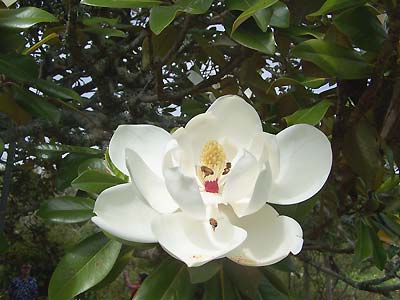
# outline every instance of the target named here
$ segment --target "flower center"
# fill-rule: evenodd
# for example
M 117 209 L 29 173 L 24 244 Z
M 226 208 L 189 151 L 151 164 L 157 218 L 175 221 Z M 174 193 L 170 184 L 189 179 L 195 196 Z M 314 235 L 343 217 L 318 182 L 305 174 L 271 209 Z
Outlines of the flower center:
M 197 169 L 198 176 L 200 180 L 204 186 L 206 192 L 213 193 L 218 193 L 220 188 L 218 183 L 218 179 L 223 175 L 225 175 L 229 172 L 231 167 L 231 163 L 227 162 L 227 158 L 224 150 L 222 146 L 218 142 L 214 140 L 209 140 L 204 146 L 200 155 L 200 165 Z

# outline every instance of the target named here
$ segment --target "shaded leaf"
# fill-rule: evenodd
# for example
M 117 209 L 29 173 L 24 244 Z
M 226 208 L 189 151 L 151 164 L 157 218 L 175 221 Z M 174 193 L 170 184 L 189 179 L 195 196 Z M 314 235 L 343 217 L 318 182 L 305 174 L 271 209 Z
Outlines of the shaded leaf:
M 12 93 L 9 91 L 5 91 L 4 93 L 0 94 L 0 112 L 6 113 L 12 119 L 18 124 L 26 124 L 30 122 L 32 118 L 32 116 L 25 110 L 19 105 L 16 102 L 13 97 Z
M 42 79 L 35 81 L 35 87 L 41 91 L 45 94 L 49 96 L 57 97 L 63 99 L 70 100 L 74 100 L 80 104 L 82 100 L 79 94 L 77 93 L 72 89 L 61 86 L 54 82 L 49 80 L 40 80 Z
M 208 281 L 204 284 L 204 292 L 202 300 L 240 300 L 242 299 L 236 287 L 229 279 L 226 275 L 223 269 L 216 276 L 212 277 L 212 279 Z
M 7 251 L 9 247 L 8 241 L 7 240 L 3 232 L 4 231 L 0 231 L 0 253 L 3 253 Z
M 39 74 L 38 67 L 34 59 L 30 56 L 19 55 L 13 54 L 9 54 L 7 55 L 0 55 L 0 73 L 11 79 L 18 81 L 32 82 L 36 80 Z
M 275 273 L 271 267 L 263 267 L 265 268 L 260 268 L 260 269 L 263 274 L 268 280 L 271 285 L 281 293 L 285 295 L 289 295 L 289 288 L 287 283 L 283 282 L 281 278 L 277 275 Z
M 57 266 L 50 280 L 48 294 L 50 300 L 68 300 L 94 286 L 106 277 L 111 270 L 119 254 L 121 247 L 120 243 L 109 239 L 101 233 L 97 233 L 81 242 L 71 251 L 65 255 Z
M 342 32 L 350 38 L 354 45 L 363 49 L 376 51 L 380 49 L 384 41 L 387 37 L 387 35 L 382 24 L 373 12 L 366 6 L 365 6 L 347 10 L 335 17 L 333 21 L 336 27 Z
M 378 269 L 383 270 L 386 264 L 387 259 L 387 255 L 385 250 L 383 247 L 382 243 L 379 238 L 377 234 L 373 228 L 369 228 L 369 232 L 371 240 L 373 252 L 373 260 L 375 265 Z
M 269 204 L 272 206 L 277 210 L 280 215 L 283 215 L 288 216 L 300 222 L 304 221 L 316 203 L 319 199 L 319 194 L 317 194 L 305 201 L 298 204 L 291 205 L 287 205 Z
M 221 268 L 222 267 L 220 263 L 220 262 L 215 261 L 211 261 L 211 262 L 199 267 L 188 268 L 190 279 L 193 284 L 200 283 L 210 280 Z
M 42 204 L 39 210 L 38 215 L 45 220 L 60 223 L 76 223 L 85 221 L 89 220 L 93 215 L 94 217 L 93 210 L 95 201 L 89 198 L 75 197 L 65 196 L 52 199 L 47 201 Z
M 372 241 L 370 237 L 369 230 L 368 226 L 361 221 L 359 221 L 357 225 L 357 239 L 355 249 L 355 257 L 356 261 L 360 262 L 371 256 L 373 252 L 373 246 Z
M 108 170 L 104 160 L 99 158 L 91 158 L 87 160 L 86 160 L 79 165 L 78 172 L 80 174 L 86 171 L 87 170 L 97 170 L 101 172 L 108 172 Z

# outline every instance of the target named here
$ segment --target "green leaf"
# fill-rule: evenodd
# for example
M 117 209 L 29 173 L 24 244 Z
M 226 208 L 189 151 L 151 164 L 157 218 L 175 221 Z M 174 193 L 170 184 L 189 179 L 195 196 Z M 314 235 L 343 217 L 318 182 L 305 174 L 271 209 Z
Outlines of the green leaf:
M 81 19 L 82 23 L 86 26 L 101 25 L 105 24 L 112 25 L 116 25 L 119 23 L 119 19 L 117 18 L 96 17 L 82 17 Z
M 94 6 L 106 7 L 115 8 L 130 8 L 147 7 L 151 7 L 156 6 L 162 3 L 162 1 L 160 0 L 83 0 L 79 3 Z
M 101 289 L 108 286 L 109 284 L 113 283 L 122 272 L 131 259 L 133 253 L 133 249 L 134 248 L 123 245 L 116 261 L 112 269 L 111 270 L 103 280 L 95 286 L 95 290 Z
M 4 141 L 1 137 L 0 140 L 0 155 L 4 150 Z
M 231 34 L 233 34 L 240 25 L 249 18 L 253 16 L 259 11 L 265 8 L 267 8 L 273 5 L 279 1 L 277 0 L 260 0 L 255 3 L 255 4 L 250 6 L 249 8 L 242 12 L 234 22 L 232 26 Z
M 309 108 L 299 110 L 292 114 L 288 116 L 284 117 L 285 120 L 288 126 L 290 126 L 294 124 L 298 124 L 302 123 L 312 125 L 316 125 L 322 120 L 329 108 L 333 103 L 328 100 L 324 99 L 316 104 Z
M 80 165 L 87 160 L 91 158 L 98 157 L 98 154 L 80 153 L 70 153 L 65 157 L 63 158 L 58 166 L 57 165 L 58 170 L 56 178 L 56 188 L 59 190 L 63 190 L 71 185 L 71 181 L 75 179 L 79 175 L 78 170 Z
M 22 124 L 26 124 L 30 122 L 32 118 L 32 116 L 19 105 L 16 102 L 10 89 L 4 91 L 4 92 L 0 94 L 0 112 L 2 112 L 6 114 L 18 124 L 20 125 Z
M 36 24 L 44 22 L 57 22 L 58 20 L 56 17 L 46 11 L 40 9 L 35 7 L 22 7 L 24 8 L 12 9 L 0 9 L 0 28 L 4 28 L 25 29 L 30 27 Z
M 52 104 L 45 98 L 22 88 L 14 85 L 12 88 L 13 94 L 18 104 L 33 115 L 40 118 L 48 120 L 54 123 L 59 123 L 61 116 L 61 114 L 57 107 Z
M 119 254 L 122 245 L 116 241 L 110 240 L 101 233 L 98 233 L 86 239 L 78 245 L 70 252 L 65 255 L 57 266 L 50 280 L 48 292 L 49 300 L 68 300 L 89 289 L 104 279 L 111 270 Z
M 41 154 L 49 154 L 56 153 L 60 154 L 60 155 L 68 152 L 71 153 L 79 153 L 95 155 L 99 157 L 103 157 L 103 152 L 102 150 L 86 147 L 76 146 L 61 144 L 42 144 L 37 146 L 36 145 L 36 150 Z
M 343 148 L 343 155 L 347 162 L 355 173 L 362 178 L 369 188 L 373 190 L 379 188 L 383 177 L 384 168 L 383 165 L 383 159 L 380 153 L 379 136 L 376 130 L 368 121 L 362 120 L 352 128 L 346 130 L 344 137 Z
M 278 212 L 281 215 L 289 216 L 290 217 L 300 222 L 300 223 L 305 220 L 316 203 L 319 199 L 319 194 L 317 194 L 305 201 L 298 204 L 290 205 L 285 205 L 271 204 Z
M 179 0 L 173 5 L 152 7 L 150 15 L 150 28 L 152 32 L 158 35 L 174 20 L 178 12 L 183 12 L 191 14 L 202 14 L 208 11 L 211 5 L 213 0 Z
M 278 290 L 280 292 L 285 295 L 289 295 L 289 289 L 288 284 L 282 281 L 282 280 L 271 267 L 263 267 L 265 268 L 260 268 L 260 269 L 263 274 L 268 280 L 272 286 Z
M 124 181 L 127 182 L 129 181 L 129 177 L 123 173 L 115 166 L 111 160 L 110 156 L 109 155 L 109 149 L 107 148 L 105 155 L 105 159 L 107 166 L 111 171 L 114 175 L 118 177 Z
M 86 28 L 81 31 L 85 32 L 90 33 L 105 37 L 115 37 L 126 38 L 128 34 L 123 31 L 116 29 L 112 28 L 108 28 L 94 27 L 95 26 L 87 28 Z
M 357 225 L 357 239 L 355 249 L 355 257 L 357 262 L 360 262 L 371 256 L 373 252 L 373 245 L 370 237 L 369 230 L 368 226 L 361 221 L 359 221 Z
M 177 260 L 168 258 L 161 263 L 161 265 L 150 274 L 143 283 L 135 296 L 135 300 L 147 300 L 151 299 L 164 300 L 192 300 L 195 290 L 195 286 L 190 283 L 189 275 L 186 266 Z
M 276 48 L 275 43 L 274 35 L 271 31 L 264 32 L 260 31 L 256 26 L 250 23 L 246 23 L 241 26 L 231 35 L 229 31 L 232 26 L 231 20 L 228 19 L 225 27 L 227 28 L 228 32 L 233 40 L 246 47 L 252 49 L 259 51 L 266 54 L 273 54 Z
M 308 35 L 313 37 L 317 39 L 322 39 L 325 37 L 325 33 L 324 33 L 317 29 L 303 26 L 299 27 L 290 27 L 288 30 L 289 34 L 293 36 L 306 36 Z
M 367 63 L 360 54 L 352 49 L 346 48 L 333 43 L 315 39 L 311 40 L 308 40 L 295 46 L 291 51 L 292 55 L 313 63 L 330 75 L 338 77 L 340 79 L 356 79 L 368 77 L 371 73 L 373 69 L 373 66 Z
M 315 12 L 311 14 L 308 15 L 311 16 L 318 16 L 333 12 L 340 10 L 343 10 L 351 7 L 355 7 L 364 5 L 367 1 L 368 0 L 327 0 L 322 6 L 320 9 Z
M 257 288 L 260 283 L 263 276 L 261 272 L 257 268 L 244 266 L 235 263 L 230 261 L 226 260 L 223 267 L 225 275 L 229 277 L 229 279 L 240 292 L 244 295 L 250 299 L 257 300 Z
M 75 179 L 71 183 L 72 187 L 88 192 L 93 193 L 99 193 L 108 188 L 119 184 L 126 183 L 126 182 L 118 177 L 106 173 L 100 172 L 93 170 L 87 170 L 81 174 Z
M 259 285 L 257 291 L 257 300 L 288 300 L 288 297 L 275 288 L 271 283 L 266 277 L 262 277 Z
M 311 77 L 299 76 L 295 78 L 283 77 L 279 78 L 269 85 L 268 90 L 267 88 L 266 94 L 269 94 L 273 88 L 277 86 L 294 85 L 299 85 L 307 87 L 314 88 L 312 89 L 318 88 L 325 84 L 327 82 L 327 78 L 320 77 L 314 78 L 316 77 Z
M 79 165 L 78 172 L 80 174 L 86 171 L 87 170 L 97 170 L 104 173 L 107 173 L 108 171 L 107 167 L 105 163 L 104 159 L 98 158 L 91 158 L 87 160 L 86 160 Z
M 40 79 L 35 82 L 34 86 L 45 94 L 49 96 L 55 97 L 68 100 L 74 100 L 79 103 L 83 102 L 79 94 L 77 93 L 72 89 L 61 86 L 54 82 L 49 80 L 44 80 Z
M 204 292 L 202 300 L 241 300 L 242 298 L 239 293 L 236 287 L 229 279 L 226 275 L 223 269 L 218 273 L 218 276 L 215 276 L 204 284 Z
M 45 220 L 60 223 L 76 223 L 86 221 L 90 219 L 93 216 L 94 200 L 88 198 L 76 197 L 64 196 L 45 201 L 41 206 L 39 210 L 38 215 Z
M 382 24 L 368 6 L 364 6 L 348 10 L 345 11 L 333 19 L 335 26 L 342 32 L 350 38 L 354 45 L 363 49 L 376 51 L 380 50 L 383 43 L 387 37 L 387 35 Z
M 200 267 L 198 267 L 188 268 L 191 282 L 194 284 L 201 283 L 205 282 L 211 279 L 221 268 L 221 263 L 216 261 L 212 261 Z
M 25 45 L 27 41 L 23 36 L 19 34 L 18 30 L 16 30 L 0 28 L 0 34 L 1 38 L 2 46 L 0 50 L 0 53 L 7 53 L 11 52 L 15 53 L 17 52 L 21 52 Z
M 372 228 L 369 228 L 369 232 L 372 245 L 373 253 L 373 259 L 375 266 L 381 270 L 383 270 L 386 264 L 387 259 L 387 255 L 385 250 L 381 241 L 377 235 L 376 231 Z
M 38 67 L 33 57 L 29 56 L 20 55 L 12 54 L 7 55 L 0 55 L 0 73 L 11 79 L 18 81 L 32 82 L 36 80 L 39 75 Z
M 280 1 L 278 1 L 278 2 L 268 9 L 271 13 L 269 24 L 269 25 L 280 28 L 288 28 L 290 24 L 290 12 L 286 4 Z
M 3 253 L 7 251 L 9 247 L 8 241 L 7 240 L 3 232 L 4 231 L 0 231 L 0 253 Z

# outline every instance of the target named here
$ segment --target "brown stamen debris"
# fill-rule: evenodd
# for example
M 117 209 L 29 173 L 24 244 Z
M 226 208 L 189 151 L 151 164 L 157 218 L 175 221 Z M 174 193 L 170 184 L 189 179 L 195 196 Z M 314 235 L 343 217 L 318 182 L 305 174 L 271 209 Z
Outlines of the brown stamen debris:
M 211 218 L 210 217 L 209 222 L 213 230 L 214 232 L 217 226 L 218 226 L 218 222 L 213 218 Z

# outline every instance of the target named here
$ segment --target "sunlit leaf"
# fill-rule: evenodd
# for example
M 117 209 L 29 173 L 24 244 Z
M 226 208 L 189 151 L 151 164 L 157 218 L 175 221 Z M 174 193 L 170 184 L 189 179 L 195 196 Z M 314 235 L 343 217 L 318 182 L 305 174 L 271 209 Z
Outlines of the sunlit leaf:
M 303 109 L 297 111 L 291 115 L 284 117 L 285 120 L 288 126 L 295 124 L 300 124 L 302 123 L 312 125 L 316 125 L 322 120 L 329 108 L 333 103 L 327 100 L 323 100 L 309 108 Z
M 71 183 L 72 187 L 88 192 L 93 193 L 99 193 L 104 190 L 110 187 L 121 184 L 126 182 L 118 177 L 105 173 L 94 170 L 86 170 L 75 179 Z
M 44 22 L 57 22 L 58 20 L 56 17 L 48 12 L 35 7 L 22 7 L 24 8 L 10 9 L 0 9 L 0 27 L 7 28 L 25 29 L 30 27 L 36 24 Z

